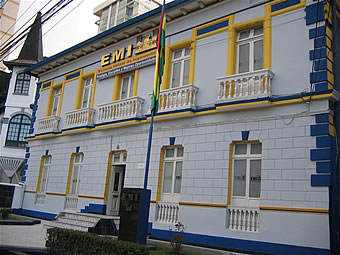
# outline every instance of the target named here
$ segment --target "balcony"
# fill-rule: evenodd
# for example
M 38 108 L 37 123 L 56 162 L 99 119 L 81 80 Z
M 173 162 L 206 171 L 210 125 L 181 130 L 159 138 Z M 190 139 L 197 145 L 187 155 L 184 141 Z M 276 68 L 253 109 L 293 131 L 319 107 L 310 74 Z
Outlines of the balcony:
M 240 74 L 231 75 L 224 77 L 217 78 L 217 81 L 219 81 L 218 91 L 217 102 L 233 100 L 245 99 L 263 97 L 270 96 L 271 92 L 271 81 L 274 75 L 270 70 L 266 69 L 257 71 L 244 73 Z
M 142 116 L 142 104 L 146 101 L 142 98 L 138 97 L 133 97 L 131 98 L 125 99 L 114 102 L 98 105 L 98 113 L 97 122 L 100 123 L 108 122 L 118 120 L 133 118 L 137 118 Z
M 94 118 L 95 110 L 91 108 L 82 108 L 84 109 L 80 109 L 69 112 L 65 114 L 65 120 L 64 127 L 65 129 L 70 128 L 84 126 L 93 126 L 94 124 L 93 119 L 94 121 Z
M 37 128 L 36 133 L 46 133 L 57 132 L 59 131 L 59 127 L 60 117 L 56 116 L 50 116 L 43 118 L 37 120 L 38 124 Z
M 176 88 L 173 88 L 164 90 L 160 92 L 158 112 L 174 111 L 175 110 L 190 108 L 195 108 L 196 106 L 196 98 L 198 90 L 198 88 L 193 85 L 187 85 Z M 151 110 L 152 95 L 151 93 L 150 96 L 150 108 Z

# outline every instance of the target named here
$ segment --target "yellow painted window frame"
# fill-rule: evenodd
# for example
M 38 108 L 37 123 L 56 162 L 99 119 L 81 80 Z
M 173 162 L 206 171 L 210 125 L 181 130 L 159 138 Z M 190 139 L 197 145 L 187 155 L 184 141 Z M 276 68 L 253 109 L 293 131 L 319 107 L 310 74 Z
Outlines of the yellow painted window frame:
M 76 98 L 75 109 L 76 110 L 81 108 L 82 97 L 83 95 L 84 83 L 86 79 L 93 77 L 93 83 L 90 101 L 90 108 L 93 108 L 94 102 L 95 93 L 97 80 L 96 79 L 96 71 L 94 71 L 87 73 L 80 76 L 77 90 L 77 94 Z
M 57 89 L 61 88 L 61 93 L 58 106 L 57 116 L 60 116 L 61 110 L 62 101 L 64 92 L 64 87 L 65 83 L 63 82 L 60 83 L 51 85 L 50 88 L 48 101 L 46 111 L 46 117 L 51 116 L 53 104 L 54 99 L 54 95 L 56 90 Z
M 236 144 L 255 143 L 259 143 L 264 144 L 259 140 L 249 140 L 243 141 L 233 141 L 229 146 L 229 172 L 228 179 L 227 198 L 227 207 L 230 206 L 232 198 L 232 191 L 233 173 L 233 155 L 234 145 Z
M 174 51 L 182 48 L 189 47 L 190 47 L 190 59 L 189 80 L 189 84 L 194 84 L 195 65 L 196 47 L 196 41 L 194 37 L 193 39 L 189 39 L 176 43 L 166 46 L 165 51 L 165 60 L 166 60 L 164 68 L 164 72 L 162 80 L 162 90 L 169 89 L 170 87 L 171 68 L 172 64 L 172 55 Z
M 161 197 L 161 193 L 163 177 L 163 170 L 164 162 L 165 150 L 169 148 L 183 148 L 184 150 L 184 146 L 182 145 L 166 145 L 161 148 L 160 156 L 159 169 L 158 181 L 157 188 L 157 193 L 156 202 L 159 202 Z
M 123 73 L 115 75 L 114 80 L 114 87 L 112 100 L 113 102 L 116 101 L 120 100 L 120 95 L 122 76 L 126 73 Z M 138 83 L 139 75 L 139 70 L 141 69 L 136 69 L 131 71 L 134 72 L 133 97 L 137 96 Z
M 113 155 L 116 153 L 121 153 L 128 152 L 125 150 L 114 150 L 110 152 L 109 152 L 107 168 L 106 177 L 104 193 L 104 200 L 108 200 L 109 190 L 111 176 L 111 172 L 113 161 L 112 163 L 113 157 Z
M 73 170 L 74 161 L 74 157 L 77 155 L 81 155 L 82 153 L 83 157 L 83 161 L 84 159 L 84 153 L 82 152 L 78 152 L 76 153 L 72 153 L 70 159 L 68 175 L 66 189 L 66 193 L 64 194 L 68 195 L 70 191 L 71 182 Z

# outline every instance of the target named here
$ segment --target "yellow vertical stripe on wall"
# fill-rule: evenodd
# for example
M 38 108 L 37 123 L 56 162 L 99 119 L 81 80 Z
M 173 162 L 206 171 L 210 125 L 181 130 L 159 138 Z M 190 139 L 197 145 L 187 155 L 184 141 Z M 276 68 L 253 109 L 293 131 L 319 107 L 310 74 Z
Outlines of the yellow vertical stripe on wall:
M 54 94 L 54 90 L 52 86 L 50 86 L 49 91 L 48 101 L 46 109 L 46 114 L 45 116 L 47 117 L 51 115 L 52 110 L 53 98 Z
M 113 96 L 112 101 L 116 101 L 119 100 L 120 96 L 120 92 L 121 80 L 122 77 L 119 73 L 117 76 L 116 74 L 114 81 L 114 85 Z
M 133 95 L 134 97 L 137 96 L 138 78 L 139 80 L 139 69 L 136 69 L 134 75 L 134 80 Z
M 46 156 L 45 155 L 41 157 L 40 166 L 38 178 L 36 190 L 36 192 L 39 192 L 40 190 L 41 181 L 43 168 L 44 162 Z
M 108 198 L 109 189 L 111 174 L 112 163 L 113 153 L 115 152 L 111 151 L 109 154 L 107 168 L 106 179 L 105 183 L 104 200 L 107 200 Z
M 271 28 L 272 24 L 271 17 L 271 6 L 270 4 L 266 4 L 265 6 L 264 21 L 263 27 L 264 35 L 264 42 L 263 46 L 264 50 L 263 55 L 264 53 L 263 60 L 263 68 L 266 69 L 271 69 Z
M 70 186 L 71 182 L 72 174 L 73 165 L 74 157 L 76 154 L 77 153 L 72 153 L 70 158 L 69 169 L 67 181 L 66 191 L 66 195 L 69 194 Z
M 75 104 L 75 110 L 80 109 L 81 105 L 82 96 L 83 92 L 84 82 L 84 78 L 82 77 L 80 77 L 78 84 L 77 94 Z
M 227 66 L 227 75 L 232 75 L 236 73 L 236 32 L 234 26 L 233 28 L 235 16 L 233 15 L 231 15 L 229 19 L 228 41 L 228 47 Z
M 164 90 L 170 88 L 170 80 L 171 66 L 172 58 L 171 53 L 172 53 L 169 46 L 166 46 L 165 49 L 165 59 L 168 61 L 165 61 L 164 72 L 162 80 L 162 90 Z
M 196 40 L 193 40 L 190 46 L 191 49 L 190 54 L 190 60 L 189 77 L 189 84 L 195 85 L 194 84 L 195 67 L 196 48 Z
M 163 167 L 164 155 L 165 149 L 168 147 L 163 146 L 161 149 L 160 157 L 159 170 L 158 180 L 157 189 L 157 196 L 156 201 L 160 201 L 161 197 L 162 178 L 163 174 Z

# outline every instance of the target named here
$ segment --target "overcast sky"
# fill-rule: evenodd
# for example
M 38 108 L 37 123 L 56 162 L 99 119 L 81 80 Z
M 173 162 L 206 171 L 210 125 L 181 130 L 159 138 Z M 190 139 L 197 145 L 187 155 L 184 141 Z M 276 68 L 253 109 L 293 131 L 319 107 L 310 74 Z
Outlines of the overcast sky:
M 74 1 L 43 25 L 43 55 L 48 57 L 56 54 L 97 34 L 97 25 L 94 24 L 99 18 L 93 14 L 93 9 L 105 0 L 74 0 Z M 23 26 L 27 21 L 34 17 L 26 26 L 34 21 L 36 13 L 45 5 L 50 1 L 48 0 L 21 0 L 19 10 L 17 21 L 15 28 L 17 30 Z M 53 0 L 42 10 L 42 14 L 45 12 L 60 0 Z M 22 45 L 12 52 L 9 59 L 15 59 L 18 55 Z

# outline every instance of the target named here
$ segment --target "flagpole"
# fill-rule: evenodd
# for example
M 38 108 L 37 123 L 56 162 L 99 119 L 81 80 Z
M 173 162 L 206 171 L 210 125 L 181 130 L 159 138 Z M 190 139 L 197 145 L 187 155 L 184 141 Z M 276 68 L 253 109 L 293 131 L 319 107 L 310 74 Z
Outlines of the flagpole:
M 151 108 L 151 117 L 148 142 L 146 162 L 145 169 L 144 186 L 144 190 L 147 189 L 149 170 L 151 150 L 153 127 L 154 116 L 158 110 L 158 105 L 160 86 L 162 82 L 163 69 L 164 65 L 164 61 L 165 31 L 166 22 L 165 11 L 166 7 L 165 0 L 163 0 L 163 7 L 162 7 L 160 23 L 158 35 L 158 41 L 156 57 L 154 85 Z
M 152 138 L 153 130 L 154 111 L 154 109 L 153 108 L 151 114 L 151 119 L 149 133 L 148 145 L 147 150 L 147 154 L 145 170 L 144 187 L 144 189 L 147 189 L 148 180 L 149 170 L 150 159 L 151 151 Z

